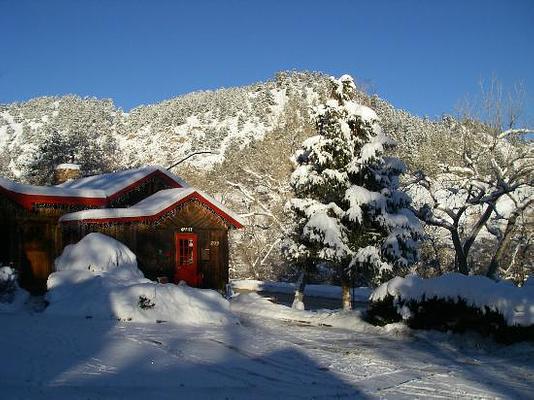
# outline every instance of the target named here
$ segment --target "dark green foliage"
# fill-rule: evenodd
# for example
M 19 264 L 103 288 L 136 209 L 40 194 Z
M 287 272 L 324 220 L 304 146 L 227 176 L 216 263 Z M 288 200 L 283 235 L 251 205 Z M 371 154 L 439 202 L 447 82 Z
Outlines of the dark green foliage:
M 372 324 L 380 326 L 401 321 L 402 319 L 401 315 L 399 314 L 395 305 L 393 297 L 388 295 L 384 300 L 380 301 L 370 301 L 368 307 L 366 319 Z
M 142 309 L 151 309 L 155 307 L 155 303 L 150 299 L 143 295 L 141 295 L 140 297 L 139 295 L 138 306 Z
M 60 133 L 56 130 L 50 129 L 50 133 L 45 138 L 38 149 L 38 156 L 31 166 L 31 178 L 32 182 L 40 184 L 50 184 L 54 175 L 54 171 L 56 166 L 63 163 L 76 163 L 81 166 L 83 175 L 90 175 L 112 171 L 116 167 L 114 158 L 117 156 L 117 144 L 114 138 L 110 135 L 102 135 L 98 132 L 76 131 L 65 133 Z

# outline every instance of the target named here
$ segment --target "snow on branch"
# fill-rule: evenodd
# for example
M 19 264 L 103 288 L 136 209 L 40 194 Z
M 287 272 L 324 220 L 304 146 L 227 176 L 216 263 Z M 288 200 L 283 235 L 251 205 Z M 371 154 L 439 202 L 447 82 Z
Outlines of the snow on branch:
M 518 129 L 509 129 L 502 132 L 498 135 L 497 136 L 498 139 L 503 139 L 510 136 L 515 135 L 523 135 L 527 134 L 534 133 L 534 130 L 525 128 L 522 128 Z

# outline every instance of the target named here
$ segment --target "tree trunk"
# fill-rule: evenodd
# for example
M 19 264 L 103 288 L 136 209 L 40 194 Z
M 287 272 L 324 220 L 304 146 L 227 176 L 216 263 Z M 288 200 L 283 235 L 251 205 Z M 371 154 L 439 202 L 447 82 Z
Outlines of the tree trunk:
M 506 252 L 512 239 L 513 230 L 520 212 L 516 211 L 517 212 L 513 212 L 509 218 L 506 226 L 505 231 L 494 255 L 491 260 L 489 265 L 487 269 L 486 276 L 492 279 L 496 279 L 496 274 L 498 270 L 501 263 L 502 259 Z
M 486 223 L 489 219 L 493 212 L 494 211 L 497 200 L 491 204 L 487 204 L 486 208 L 473 228 L 468 237 L 464 242 L 463 247 L 463 251 L 462 253 L 465 258 L 466 262 L 467 262 L 469 252 L 477 236 L 482 228 Z M 466 269 L 469 271 L 469 268 Z
M 352 310 L 351 286 L 349 280 L 345 277 L 343 277 L 341 282 L 342 288 L 342 302 L 343 310 L 348 311 Z
M 303 301 L 304 297 L 304 292 L 306 284 L 306 272 L 302 271 L 299 276 L 298 280 L 297 281 L 296 288 L 293 301 L 292 306 L 293 309 L 304 310 L 304 305 Z
M 454 245 L 455 251 L 455 267 L 457 271 L 465 275 L 469 275 L 469 269 L 467 261 L 467 257 L 463 249 L 458 233 L 452 230 L 452 240 Z
M 498 254 L 499 250 L 498 251 L 492 258 L 489 264 L 487 269 L 486 276 L 491 279 L 496 280 L 496 273 L 499 268 L 499 264 L 500 264 L 498 260 L 500 258 Z

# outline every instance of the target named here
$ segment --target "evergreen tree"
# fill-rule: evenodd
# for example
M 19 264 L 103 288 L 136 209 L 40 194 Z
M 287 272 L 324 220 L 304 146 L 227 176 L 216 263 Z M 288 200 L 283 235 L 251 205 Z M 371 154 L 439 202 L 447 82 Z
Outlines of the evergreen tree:
M 307 273 L 322 262 L 336 271 L 344 289 L 344 308 L 350 308 L 349 284 L 377 284 L 395 273 L 401 273 L 417 259 L 416 242 L 420 234 L 420 227 L 417 219 L 409 209 L 410 198 L 398 190 L 399 176 L 406 168 L 399 159 L 383 156 L 385 151 L 395 146 L 395 142 L 383 133 L 378 123 L 379 119 L 373 110 L 354 101 L 356 90 L 353 79 L 345 74 L 338 80 L 331 78 L 332 98 L 315 110 L 316 135 L 304 141 L 302 148 L 295 154 L 296 168 L 289 181 L 296 197 L 287 204 L 295 222 L 294 232 L 284 247 L 285 256 Z
M 45 133 L 45 138 L 39 147 L 38 156 L 32 163 L 30 167 L 30 175 L 32 182 L 41 184 L 53 182 L 54 171 L 56 166 L 62 163 L 74 162 L 68 142 L 63 134 L 62 136 L 57 130 L 47 127 L 43 130 Z

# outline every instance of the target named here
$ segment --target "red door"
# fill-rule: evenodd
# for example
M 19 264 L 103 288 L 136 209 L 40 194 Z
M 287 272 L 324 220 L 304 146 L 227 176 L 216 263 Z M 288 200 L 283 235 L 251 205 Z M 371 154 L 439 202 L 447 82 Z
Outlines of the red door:
M 198 271 L 197 252 L 197 235 L 193 233 L 176 233 L 175 241 L 176 245 L 176 265 L 174 281 L 177 283 L 184 281 L 190 286 L 197 287 L 201 285 L 201 276 Z

